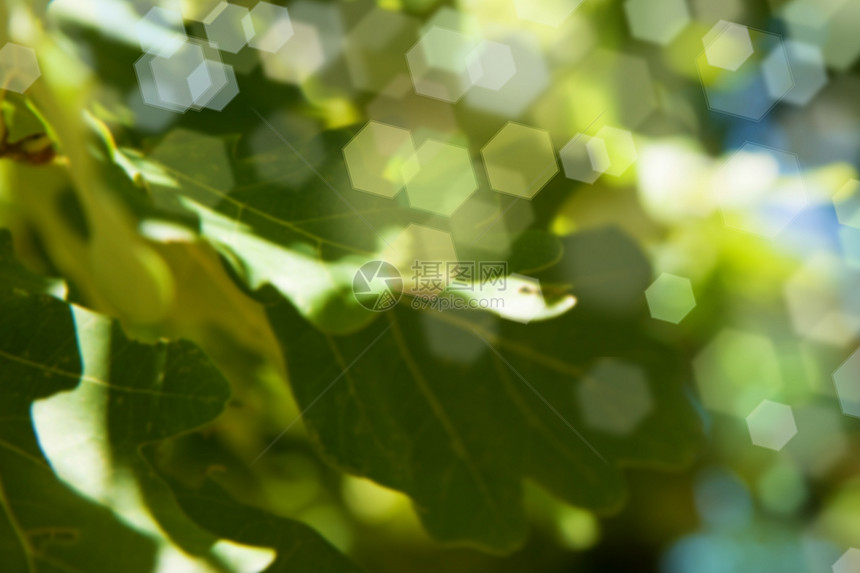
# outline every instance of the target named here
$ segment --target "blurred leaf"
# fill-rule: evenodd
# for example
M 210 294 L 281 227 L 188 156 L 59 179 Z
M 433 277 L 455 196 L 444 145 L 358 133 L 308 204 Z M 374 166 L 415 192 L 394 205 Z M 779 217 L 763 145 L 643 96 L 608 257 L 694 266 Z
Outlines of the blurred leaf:
M 75 387 L 82 372 L 70 309 L 65 303 L 40 293 L 38 279 L 20 268 L 12 259 L 8 235 L 4 233 L 0 253 L 0 303 L 3 327 L 0 331 L 0 384 L 4 397 L 0 404 L 0 497 L 3 508 L 0 544 L 3 548 L 4 569 L 16 573 L 20 571 L 96 570 L 114 567 L 127 571 L 145 573 L 152 570 L 156 546 L 153 541 L 121 521 L 109 510 L 81 496 L 56 476 L 43 454 L 33 427 L 30 409 L 34 401 Z M 125 548 L 121 554 L 104 552 L 105 540 Z
M 207 480 L 198 490 L 191 490 L 173 481 L 177 500 L 187 514 L 217 535 L 244 543 L 271 547 L 277 549 L 277 558 L 265 569 L 266 573 L 288 572 L 305 573 L 356 573 L 360 571 L 327 545 L 323 540 L 308 530 L 307 526 L 294 521 L 274 516 L 255 508 L 240 504 L 229 498 L 227 493 L 211 480 Z
M 555 319 L 524 325 L 495 320 L 487 313 L 415 311 L 401 306 L 380 316 L 366 329 L 345 337 L 319 333 L 287 302 L 268 309 L 269 317 L 284 348 L 292 386 L 307 423 L 327 456 L 345 470 L 368 477 L 412 496 L 428 530 L 441 540 L 475 544 L 492 551 L 509 551 L 525 540 L 526 524 L 522 506 L 522 479 L 533 479 L 570 504 L 602 510 L 617 508 L 625 492 L 619 467 L 627 465 L 676 466 L 689 462 L 700 440 L 700 424 L 681 387 L 687 373 L 677 353 L 630 323 L 598 323 L 593 315 L 573 310 Z M 641 424 L 629 435 L 615 435 L 590 428 L 575 389 L 587 382 L 587 373 L 603 356 L 624 360 L 642 370 L 649 383 L 653 406 Z M 630 262 L 622 258 L 615 269 L 606 261 L 597 271 L 615 274 Z M 558 268 L 572 267 L 570 239 Z M 648 268 L 640 253 L 633 262 Z
M 128 341 L 112 321 L 40 293 L 34 287 L 40 282 L 13 262 L 7 234 L 0 255 L 0 306 L 5 321 L 0 332 L 0 384 L 3 388 L 0 463 L 3 513 L 0 544 L 8 549 L 10 571 L 77 570 L 169 571 L 167 560 L 182 568 L 193 565 L 201 571 L 247 571 L 272 559 L 259 550 L 227 541 L 242 531 L 227 529 L 223 539 L 192 521 L 140 452 L 140 447 L 208 424 L 222 412 L 229 396 L 229 385 L 201 352 L 187 341 L 153 346 Z M 300 557 L 301 566 L 322 571 L 336 563 L 344 571 L 349 567 L 337 553 L 305 526 L 278 520 L 290 526 L 272 541 L 280 566 Z M 123 548 L 122 552 L 104 551 L 105 544 Z M 307 547 L 299 557 L 290 548 L 301 545 Z M 254 538 L 253 545 L 266 544 L 266 539 Z

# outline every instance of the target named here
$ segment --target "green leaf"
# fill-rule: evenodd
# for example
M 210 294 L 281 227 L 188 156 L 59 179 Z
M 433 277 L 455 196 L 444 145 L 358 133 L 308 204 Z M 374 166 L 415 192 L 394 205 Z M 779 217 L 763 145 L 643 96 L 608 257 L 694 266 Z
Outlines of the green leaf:
M 260 570 L 274 558 L 279 567 L 297 564 L 327 570 L 349 570 L 350 564 L 308 527 L 256 512 L 255 519 L 270 519 L 284 526 L 280 537 L 268 539 L 243 537 L 241 530 L 198 524 L 143 455 L 142 448 L 208 424 L 221 414 L 231 394 L 227 382 L 198 348 L 185 341 L 148 345 L 127 340 L 116 322 L 38 292 L 39 280 L 16 265 L 11 257 L 8 234 L 4 234 L 0 259 L 0 311 L 5 319 L 0 334 L 0 387 L 6 397 L 0 406 L 0 501 L 3 507 L 0 544 L 17 564 L 11 571 L 81 570 L 169 571 L 171 567 L 192 567 L 196 570 L 218 572 Z M 206 492 L 213 503 L 236 504 L 223 495 Z M 293 552 L 296 546 L 306 547 L 300 556 Z M 256 547 L 270 542 L 272 551 Z M 106 545 L 123 551 L 104 551 Z M 237 543 L 232 534 L 246 539 Z
M 8 234 L 3 232 L 0 254 L 0 309 L 2 324 L 0 331 L 0 385 L 4 398 L 0 404 L 0 503 L 3 508 L 0 544 L 3 548 L 4 566 L 10 572 L 117 569 L 143 573 L 151 571 L 155 553 L 155 543 L 120 520 L 109 510 L 83 497 L 56 477 L 48 460 L 44 457 L 34 430 L 30 410 L 33 402 L 59 392 L 69 391 L 77 385 L 82 371 L 76 343 L 73 318 L 69 307 L 61 301 L 39 293 L 44 282 L 22 269 L 12 260 Z M 125 549 L 122 553 L 112 554 L 103 551 L 105 539 Z
M 180 286 L 181 254 L 170 263 L 163 243 L 140 241 L 116 212 L 124 211 L 83 186 L 88 177 L 109 181 L 97 164 L 109 160 L 120 164 L 133 182 L 142 182 L 160 213 L 211 241 L 251 291 L 273 286 L 286 300 L 257 293 L 272 304 L 267 315 L 282 344 L 293 390 L 311 431 L 327 457 L 338 466 L 410 494 L 430 532 L 444 541 L 473 544 L 494 551 L 510 551 L 525 540 L 526 523 L 522 502 L 522 481 L 532 479 L 565 501 L 600 510 L 617 508 L 625 493 L 621 467 L 632 463 L 671 466 L 689 462 L 698 437 L 698 421 L 682 392 L 685 371 L 678 356 L 651 335 L 643 324 L 642 294 L 651 270 L 634 243 L 621 236 L 559 240 L 541 230 L 519 237 L 510 256 L 515 269 L 539 274 L 547 298 L 565 302 L 544 305 L 532 324 L 517 324 L 490 313 L 418 311 L 401 306 L 381 317 L 362 310 L 350 294 L 353 269 L 383 252 L 393 236 L 411 223 L 445 227 L 439 219 L 405 208 L 406 196 L 391 200 L 354 191 L 339 151 L 351 135 L 344 131 L 296 137 L 289 126 L 273 129 L 293 154 L 256 149 L 253 139 L 176 129 L 144 152 L 110 145 L 96 160 L 79 151 L 69 152 L 75 186 L 95 233 L 88 248 L 93 268 L 82 275 L 103 290 L 109 309 L 137 324 L 155 314 L 155 324 L 179 315 L 198 327 L 206 313 L 189 317 L 181 305 L 169 306 L 167 287 Z M 206 533 L 189 526 L 187 513 L 203 514 L 193 495 L 178 504 L 139 456 L 143 444 L 191 430 L 218 414 L 206 408 L 218 402 L 217 395 L 189 393 L 189 380 L 169 379 L 184 391 L 149 402 L 107 392 L 100 400 L 132 415 L 130 427 L 108 425 L 110 457 L 126 465 L 135 475 L 147 509 L 184 551 L 211 559 Z M 625 362 L 645 377 L 653 406 L 631 435 L 617 435 L 594 426 L 578 389 L 595 383 L 587 375 L 606 357 Z M 88 332 L 85 340 L 109 342 L 110 364 L 146 364 L 129 382 L 136 388 L 161 385 L 160 369 L 175 360 L 194 371 L 192 349 L 174 345 L 154 350 L 126 340 L 114 325 L 110 335 Z M 479 236 L 457 241 L 466 252 L 480 252 L 479 239 L 490 233 L 512 241 L 515 233 L 497 233 L 492 224 L 510 209 L 491 200 Z M 183 413 L 183 424 L 136 425 L 166 406 Z M 246 128 L 252 106 L 232 106 L 221 125 Z M 140 219 L 159 215 L 135 205 L 134 194 L 114 192 Z M 598 405 L 609 419 L 624 417 L 625 411 L 612 402 Z M 225 516 L 207 514 L 208 527 L 221 530 Z M 72 123 L 64 140 L 73 141 L 82 128 Z M 514 305 L 526 283 L 517 283 L 516 295 L 501 297 Z M 585 302 L 572 312 L 570 290 Z M 292 159 L 283 173 L 274 168 L 286 156 Z M 613 307 L 624 320 L 600 312 Z M 494 252 L 506 252 L 511 245 L 503 242 Z M 128 272 L 111 272 L 121 264 Z M 216 490 L 205 489 L 204 500 Z
M 630 323 L 601 323 L 600 315 L 574 309 L 558 318 L 524 325 L 499 320 L 489 313 L 414 311 L 402 305 L 380 316 L 365 330 L 346 336 L 328 335 L 315 330 L 288 302 L 269 309 L 269 317 L 284 348 L 293 389 L 309 427 L 328 458 L 347 471 L 365 476 L 411 495 L 430 533 L 445 541 L 476 544 L 488 550 L 509 551 L 523 542 L 527 528 L 522 506 L 522 480 L 531 478 L 568 503 L 608 511 L 618 506 L 624 495 L 621 467 L 633 464 L 676 466 L 689 462 L 700 439 L 700 424 L 681 387 L 687 375 L 680 356 L 641 328 L 630 327 Z M 653 407 L 630 435 L 616 435 L 588 427 L 576 392 L 593 366 L 606 357 L 622 360 L 641 370 L 648 381 Z M 568 253 L 578 253 L 579 236 L 566 240 L 555 278 L 562 283 L 573 274 L 586 285 L 611 277 L 625 277 L 630 260 L 614 258 L 618 266 L 606 261 L 599 268 L 582 270 Z M 631 241 L 619 234 L 614 243 L 634 257 L 633 267 L 646 270 L 629 288 L 641 293 L 649 277 L 648 266 Z
M 440 540 L 477 545 L 493 551 L 509 551 L 523 542 L 527 527 L 521 500 L 523 479 L 533 479 L 567 502 L 600 510 L 617 509 L 624 497 L 623 465 L 679 466 L 689 461 L 700 440 L 699 422 L 682 389 L 686 376 L 682 358 L 639 326 L 646 315 L 642 293 L 652 277 L 649 264 L 633 241 L 612 229 L 561 240 L 545 233 L 530 233 L 514 244 L 513 263 L 541 277 L 546 302 L 536 317 L 545 320 L 522 326 L 487 312 L 413 311 L 404 300 L 398 309 L 380 317 L 358 308 L 348 289 L 355 268 L 383 251 L 383 215 L 389 225 L 408 211 L 395 202 L 352 192 L 342 161 L 332 153 L 317 169 L 319 175 L 296 189 L 279 180 L 261 180 L 249 170 L 254 156 L 243 159 L 231 152 L 236 184 L 228 191 L 194 172 L 201 166 L 182 164 L 178 145 L 170 143 L 138 163 L 144 172 L 162 171 L 162 178 L 148 176 L 153 193 L 198 216 L 201 234 L 212 239 L 252 290 L 272 285 L 287 301 L 260 293 L 267 301 L 281 300 L 268 308 L 268 319 L 281 342 L 293 391 L 309 428 L 327 458 L 339 467 L 411 495 L 428 530 Z M 588 428 L 576 392 L 589 371 L 606 357 L 624 361 L 645 373 L 654 407 L 632 435 L 616 436 Z M 570 292 L 586 299 L 580 310 L 569 311 Z M 502 297 L 507 304 L 516 303 L 520 287 Z M 207 135 L 197 144 L 227 145 Z M 190 147 L 195 138 L 183 132 L 179 136 Z M 339 146 L 347 139 L 342 135 L 326 146 Z M 601 313 L 617 302 L 617 313 Z
M 181 129 L 172 132 L 159 143 L 147 158 L 129 151 L 129 160 L 146 180 L 155 205 L 166 213 L 182 213 L 197 220 L 200 234 L 212 242 L 233 266 L 248 287 L 255 290 L 268 283 L 287 297 L 318 327 L 335 332 L 348 332 L 367 324 L 367 315 L 349 294 L 355 270 L 381 249 L 388 235 L 406 220 L 406 212 L 388 200 L 351 191 L 342 162 L 329 155 L 321 168 L 330 179 L 318 179 L 302 165 L 310 179 L 304 177 L 301 184 L 296 184 L 293 168 L 273 179 L 261 179 L 261 172 L 269 175 L 271 160 L 264 154 L 240 155 L 230 138 L 210 136 Z M 343 144 L 344 133 L 329 135 L 327 146 L 338 147 Z M 229 166 L 226 175 L 212 168 L 212 157 L 222 159 L 221 168 Z M 279 142 L 277 158 L 283 162 L 284 145 Z M 348 199 L 339 194 L 345 189 Z M 296 163 L 295 154 L 288 152 Z
M 272 547 L 278 550 L 277 558 L 265 569 L 265 573 L 357 573 L 359 570 L 334 551 L 319 537 L 310 535 L 306 526 L 297 522 L 275 516 L 232 500 L 224 490 L 212 481 L 208 480 L 195 490 L 189 489 L 176 481 L 172 482 L 177 500 L 187 514 L 216 534 L 244 543 Z

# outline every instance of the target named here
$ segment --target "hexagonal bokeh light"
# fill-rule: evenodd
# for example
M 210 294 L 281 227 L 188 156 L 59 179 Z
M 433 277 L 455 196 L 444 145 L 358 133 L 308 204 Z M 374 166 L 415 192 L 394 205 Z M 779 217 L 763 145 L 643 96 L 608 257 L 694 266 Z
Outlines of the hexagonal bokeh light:
M 842 260 L 845 265 L 853 270 L 860 269 L 860 229 L 850 226 L 840 225 L 837 232 L 841 249 Z
M 805 482 L 805 477 L 797 464 L 790 461 L 777 461 L 761 474 L 756 483 L 757 493 L 761 500 L 764 507 L 779 514 L 788 515 L 800 509 L 809 496 L 809 492 Z
M 226 65 L 221 62 L 218 52 L 204 42 L 189 38 L 179 49 L 175 50 L 171 56 L 165 57 L 149 53 L 143 55 L 134 65 L 142 97 L 146 104 L 176 112 L 183 113 L 189 109 L 198 109 L 206 108 L 221 111 L 238 93 L 238 87 L 232 66 Z
M 676 38 L 691 21 L 690 13 L 685 0 L 626 0 L 624 6 L 631 34 L 636 38 L 661 45 L 666 45 Z
M 495 91 L 502 89 L 516 74 L 516 66 L 510 46 L 501 43 L 482 40 L 474 50 L 469 54 L 467 62 L 467 69 L 472 85 Z
M 703 405 L 709 410 L 730 415 L 745 416 L 763 400 L 770 397 L 782 387 L 782 381 L 777 354 L 772 341 L 763 335 L 731 329 L 724 329 L 694 358 L 693 365 L 697 389 Z
M 635 163 L 638 158 L 638 153 L 633 138 L 632 133 L 626 130 L 608 126 L 604 126 L 597 133 L 595 137 L 602 140 L 609 160 L 605 173 L 614 176 L 621 176 Z
M 835 254 L 820 251 L 807 258 L 801 267 L 797 270 L 785 281 L 784 296 L 795 333 L 800 337 L 841 348 L 856 338 L 860 331 L 860 303 L 852 294 L 855 290 L 856 281 L 860 279 L 860 272 L 856 269 L 846 269 L 843 258 Z
M 857 573 L 860 569 L 860 549 L 852 547 L 844 552 L 836 562 L 832 565 L 832 573 Z
M 797 428 L 793 413 L 790 406 L 769 400 L 764 400 L 745 418 L 752 443 L 757 446 L 777 451 L 781 450 L 797 433 Z
M 294 29 L 287 8 L 266 2 L 258 2 L 243 18 L 242 24 L 249 47 L 268 53 L 277 53 L 294 36 Z
M 852 179 L 841 186 L 832 199 L 838 219 L 841 224 L 855 228 L 860 229 L 860 180 Z
M 246 45 L 247 39 L 243 21 L 249 12 L 247 8 L 221 1 L 203 20 L 208 40 L 213 47 L 232 53 L 237 53 Z
M 842 364 L 833 374 L 833 379 L 838 398 L 841 406 L 842 412 L 849 416 L 860 418 L 860 350 L 855 350 Z
M 572 72 L 553 81 L 533 111 L 539 125 L 554 127 L 553 136 L 561 135 L 557 130 L 567 136 L 578 131 L 585 131 L 600 117 L 600 123 L 633 130 L 641 125 L 656 111 L 658 104 L 656 85 L 652 78 L 649 64 L 644 58 L 634 55 L 597 48 L 587 54 Z M 604 94 L 613 94 L 609 99 Z
M 428 137 L 446 140 L 450 134 L 456 133 L 459 128 L 454 106 L 442 100 L 425 96 L 417 93 L 409 73 L 398 76 L 378 95 L 370 100 L 364 110 L 370 119 L 422 132 L 422 141 Z
M 454 30 L 434 26 L 424 33 L 419 42 L 407 52 L 406 57 L 415 89 L 420 94 L 450 102 L 457 102 L 472 85 L 471 75 L 468 68 L 470 54 L 475 50 L 479 43 L 478 39 Z
M 415 151 L 411 133 L 407 130 L 371 120 L 343 149 L 346 164 L 353 186 L 359 190 L 393 199 L 405 185 L 403 166 L 413 158 Z
M 462 7 L 458 8 L 446 5 L 442 5 L 433 12 L 432 16 L 423 23 L 422 28 L 423 33 L 434 27 L 441 27 L 446 29 L 458 31 L 475 36 L 480 36 L 481 32 L 481 25 L 479 19 Z
M 820 48 L 827 66 L 839 72 L 846 72 L 860 57 L 860 36 L 856 32 L 855 24 L 860 16 L 860 3 L 842 0 L 791 0 L 780 7 L 779 16 L 787 29 L 789 35 L 797 40 L 814 44 Z
M 827 473 L 843 460 L 850 450 L 848 437 L 845 431 L 845 421 L 839 409 L 831 403 L 817 402 L 819 403 L 806 403 L 793 408 L 800 435 L 791 443 L 790 457 L 808 471 L 810 475 L 819 476 Z M 822 443 L 828 444 L 826 448 L 821 447 Z
M 803 106 L 811 102 L 814 98 L 827 84 L 828 78 L 823 56 L 820 50 L 817 46 L 789 39 L 784 44 L 795 86 L 786 94 L 782 96 L 785 101 L 798 106 Z M 763 62 L 766 84 L 773 97 L 780 97 L 780 91 L 784 73 L 782 66 L 781 55 L 779 51 L 774 51 Z
M 438 279 L 438 273 L 447 273 L 448 263 L 456 263 L 458 258 L 450 232 L 414 223 L 409 225 L 394 238 L 384 249 L 382 259 L 395 266 L 402 276 L 404 292 L 408 294 L 433 296 L 445 289 L 445 280 Z M 424 265 L 430 261 L 432 265 Z
M 353 85 L 358 89 L 374 92 L 381 92 L 397 75 L 409 73 L 407 62 L 403 56 L 416 42 L 419 25 L 417 20 L 402 13 L 379 8 L 375 8 L 354 27 L 344 39 L 343 50 Z
M 415 154 L 403 167 L 405 185 L 410 206 L 445 216 L 450 216 L 477 188 L 477 182 L 469 153 L 467 148 L 429 139 L 421 145 Z
M 652 318 L 675 324 L 680 323 L 696 305 L 694 293 L 689 279 L 668 273 L 663 273 L 644 291 Z
M 492 260 L 504 260 L 509 255 L 512 242 L 535 221 L 534 210 L 531 203 L 497 193 L 479 192 L 472 195 L 449 219 L 451 232 L 457 243 L 470 256 L 478 252 Z
M 609 168 L 611 163 L 606 145 L 603 139 L 578 133 L 559 151 L 559 157 L 561 161 L 565 176 L 570 179 L 592 184 Z
M 517 16 L 522 19 L 547 26 L 554 27 L 560 26 L 585 0 L 514 0 L 515 7 Z
M 725 226 L 770 238 L 776 237 L 807 205 L 808 199 L 799 164 L 794 154 L 747 141 L 712 177 L 712 190 L 719 203 Z
M 735 71 L 753 55 L 754 51 L 749 29 L 745 26 L 737 24 L 723 22 L 714 27 L 703 40 L 705 44 L 705 58 L 709 65 L 729 71 Z
M 273 81 L 300 85 L 325 67 L 330 61 L 327 55 L 324 43 L 318 29 L 313 25 L 297 21 L 290 25 L 291 34 L 281 48 L 271 53 L 268 50 L 260 54 L 263 70 L 266 76 Z M 267 42 L 268 47 L 273 47 L 276 42 Z
M 584 376 L 574 391 L 585 422 L 592 428 L 616 435 L 628 435 L 649 415 L 653 408 L 653 403 L 648 381 L 642 369 L 634 364 L 616 359 L 603 359 Z
M 32 48 L 9 42 L 0 49 L 0 89 L 6 89 L 18 93 L 24 93 L 41 75 L 35 52 Z
M 501 77 L 506 77 L 511 65 L 516 72 L 502 84 L 497 81 L 490 85 L 483 85 L 482 81 L 476 81 L 463 100 L 470 108 L 489 112 L 499 116 L 512 118 L 521 116 L 550 85 L 550 72 L 540 45 L 540 39 L 538 35 L 525 30 L 511 30 L 506 36 L 495 38 L 495 41 L 508 49 L 512 60 L 511 64 L 503 63 L 507 58 L 507 49 L 502 56 L 501 48 L 493 48 L 503 59 L 497 63 L 502 69 Z M 481 58 L 480 46 L 472 53 L 471 58 Z
M 739 24 L 721 21 L 703 37 L 704 50 L 696 62 L 708 106 L 711 110 L 755 121 L 759 121 L 784 97 L 793 89 L 795 84 L 785 47 L 779 35 L 749 28 Z
M 559 171 L 549 133 L 538 129 L 509 121 L 481 150 L 491 187 L 497 191 L 529 199 L 535 196 Z

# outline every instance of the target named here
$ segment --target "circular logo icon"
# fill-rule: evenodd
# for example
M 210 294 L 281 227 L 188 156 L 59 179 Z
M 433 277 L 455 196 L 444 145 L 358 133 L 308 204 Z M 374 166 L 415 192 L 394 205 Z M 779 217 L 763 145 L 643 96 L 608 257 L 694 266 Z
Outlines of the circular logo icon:
M 402 294 L 403 284 L 400 272 L 391 264 L 377 259 L 364 264 L 357 271 L 353 280 L 353 293 L 357 302 L 366 309 L 376 312 L 386 311 L 397 304 Z

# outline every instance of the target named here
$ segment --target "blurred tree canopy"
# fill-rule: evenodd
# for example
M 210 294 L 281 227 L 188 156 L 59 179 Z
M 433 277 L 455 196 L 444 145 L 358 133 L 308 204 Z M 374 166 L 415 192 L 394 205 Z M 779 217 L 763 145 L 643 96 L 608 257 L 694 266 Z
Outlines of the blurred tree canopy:
M 860 302 L 854 280 L 860 277 L 860 145 L 858 5 L 854 0 L 727 1 L 685 0 L 376 0 L 328 1 L 187 0 L 7 0 L 0 9 L 0 556 L 5 571 L 275 572 L 738 571 L 860 571 L 860 487 L 854 461 L 860 412 Z

